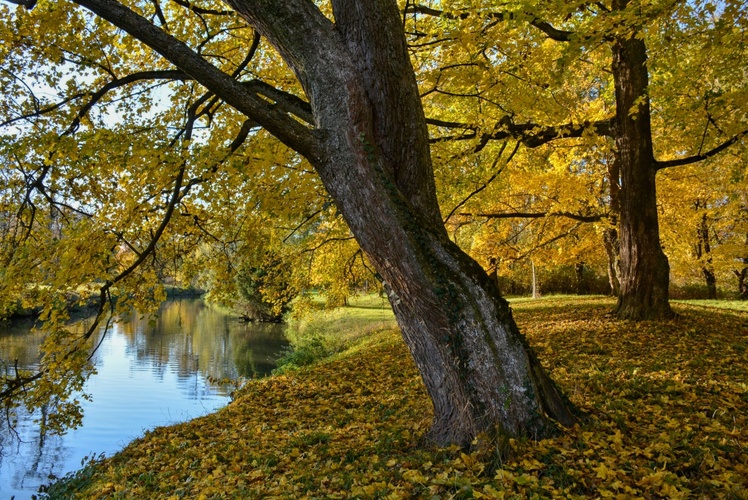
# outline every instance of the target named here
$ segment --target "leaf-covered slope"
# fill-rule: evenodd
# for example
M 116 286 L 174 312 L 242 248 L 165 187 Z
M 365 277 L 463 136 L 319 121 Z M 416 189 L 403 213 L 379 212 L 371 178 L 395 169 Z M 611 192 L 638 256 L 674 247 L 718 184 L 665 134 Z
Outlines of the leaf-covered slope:
M 236 400 L 221 412 L 182 424 L 150 431 L 116 456 L 79 475 L 82 498 L 260 498 L 381 498 L 431 497 L 456 498 L 594 497 L 618 496 L 623 498 L 746 497 L 748 490 L 748 314 L 676 306 L 680 318 L 665 324 L 618 322 L 604 315 L 613 304 L 606 299 L 566 299 L 562 301 L 542 300 L 514 305 L 519 323 L 572 400 L 589 413 L 589 420 L 559 437 L 538 442 L 512 442 L 508 458 L 500 458 L 489 444 L 481 443 L 470 453 L 458 449 L 428 450 L 416 446 L 431 417 L 428 400 L 404 345 L 392 331 L 378 334 L 362 348 L 311 369 L 249 383 Z

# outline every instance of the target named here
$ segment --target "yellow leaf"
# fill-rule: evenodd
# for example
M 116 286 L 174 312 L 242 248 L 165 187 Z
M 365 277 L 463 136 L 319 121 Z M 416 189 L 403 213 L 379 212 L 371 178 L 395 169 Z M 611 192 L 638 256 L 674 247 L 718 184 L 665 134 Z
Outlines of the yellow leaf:
M 605 480 L 616 477 L 616 472 L 608 468 L 605 464 L 600 464 L 599 466 L 593 469 L 596 473 L 596 477 Z

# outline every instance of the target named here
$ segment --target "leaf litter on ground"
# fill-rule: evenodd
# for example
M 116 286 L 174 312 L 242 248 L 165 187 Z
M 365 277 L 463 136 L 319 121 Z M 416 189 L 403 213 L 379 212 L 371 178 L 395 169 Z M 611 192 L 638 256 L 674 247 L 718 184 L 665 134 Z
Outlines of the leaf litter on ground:
M 61 497 L 72 491 L 76 498 L 497 498 L 748 498 L 748 314 L 676 304 L 678 319 L 659 323 L 618 321 L 607 314 L 613 302 L 602 298 L 551 298 L 514 305 L 516 321 L 567 396 L 589 416 L 584 422 L 547 440 L 511 440 L 503 454 L 489 443 L 477 442 L 473 450 L 428 448 L 420 444 L 432 418 L 430 402 L 406 347 L 395 330 L 375 332 L 347 351 L 315 366 L 247 383 L 233 402 L 218 412 L 189 422 L 151 430 L 113 457 L 97 462 L 52 488 Z

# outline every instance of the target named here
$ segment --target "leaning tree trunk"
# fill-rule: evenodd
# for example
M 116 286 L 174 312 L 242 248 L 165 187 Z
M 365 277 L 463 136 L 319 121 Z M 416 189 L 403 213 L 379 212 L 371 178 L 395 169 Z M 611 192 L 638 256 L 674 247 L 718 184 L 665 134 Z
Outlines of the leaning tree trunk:
M 335 25 L 321 15 L 309 0 L 230 0 L 232 6 L 274 44 L 297 75 L 311 103 L 321 147 L 313 164 L 359 243 L 384 280 L 401 330 L 433 401 L 435 417 L 429 437 L 434 443 L 469 445 L 481 431 L 507 436 L 544 436 L 554 428 L 551 418 L 567 425 L 576 421 L 570 407 L 547 375 L 513 321 L 510 308 L 484 270 L 447 238 L 436 200 L 427 129 L 415 79 L 408 56 L 398 8 L 394 0 L 332 0 Z
M 615 84 L 616 104 L 616 125 L 615 130 L 617 153 L 620 159 L 621 182 L 620 201 L 620 256 L 621 268 L 619 300 L 615 312 L 619 318 L 637 320 L 666 318 L 674 316 L 669 304 L 669 263 L 661 247 L 658 222 L 655 175 L 657 171 L 657 164 L 653 155 L 645 43 L 633 33 L 630 38 L 618 39 L 613 45 L 613 59 L 612 70 Z M 629 0 L 615 0 L 614 9 L 624 9 Z

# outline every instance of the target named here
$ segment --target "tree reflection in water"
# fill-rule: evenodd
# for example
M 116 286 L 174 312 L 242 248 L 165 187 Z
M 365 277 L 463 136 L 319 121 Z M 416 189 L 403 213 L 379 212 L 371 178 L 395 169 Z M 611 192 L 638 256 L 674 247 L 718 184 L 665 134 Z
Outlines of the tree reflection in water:
M 213 411 L 228 402 L 231 388 L 212 384 L 208 381 L 263 376 L 274 368 L 274 361 L 287 345 L 283 325 L 264 325 L 246 324 L 196 299 L 183 299 L 165 302 L 155 317 L 134 314 L 115 323 L 104 339 L 95 357 L 97 372 L 87 383 L 86 391 L 94 400 L 82 403 L 85 413 L 83 426 L 63 436 L 42 435 L 33 420 L 44 418 L 44 414 L 31 415 L 20 413 L 14 430 L 10 430 L 7 421 L 0 421 L 0 498 L 28 498 L 52 476 L 58 477 L 79 468 L 83 458 L 101 453 L 112 454 L 149 428 L 191 418 Z M 31 322 L 0 326 L 0 360 L 7 367 L 17 361 L 19 368 L 35 367 L 42 335 L 31 331 Z

